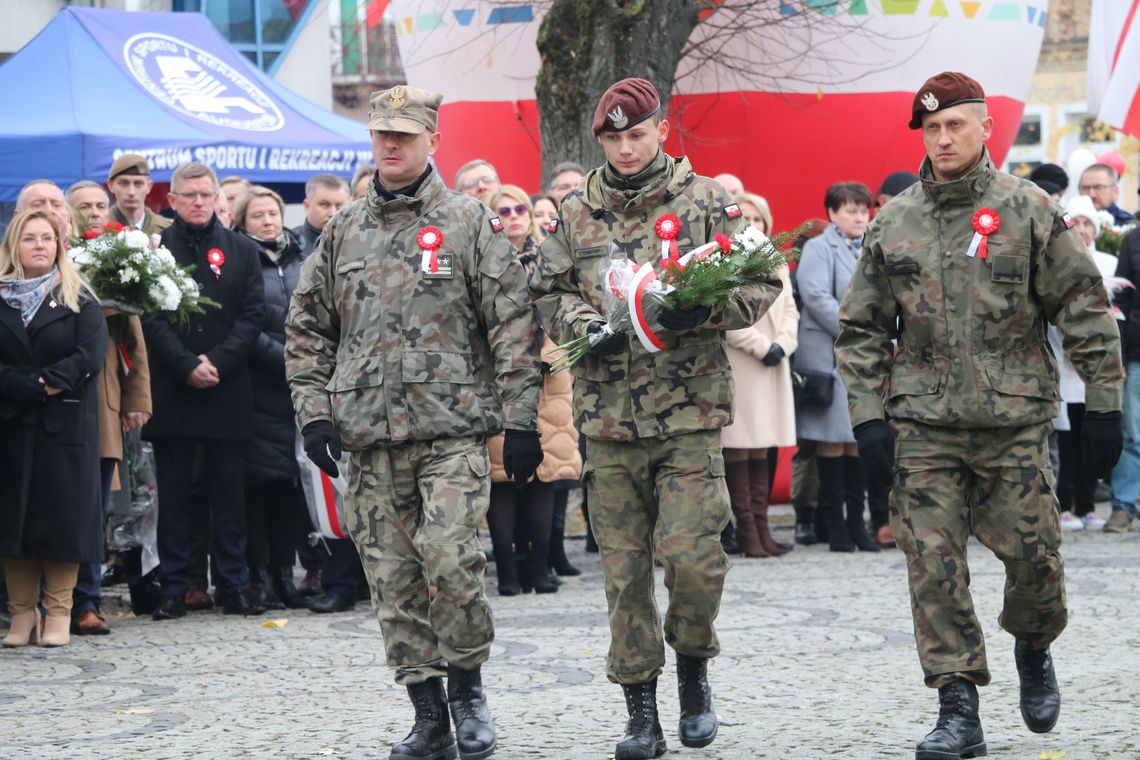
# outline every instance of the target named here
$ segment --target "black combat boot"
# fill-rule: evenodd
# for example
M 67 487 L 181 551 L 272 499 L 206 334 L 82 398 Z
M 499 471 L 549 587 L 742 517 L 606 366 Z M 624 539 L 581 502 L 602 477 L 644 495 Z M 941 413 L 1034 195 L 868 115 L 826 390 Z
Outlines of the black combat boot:
M 718 719 L 712 708 L 711 701 L 711 691 L 707 678 L 707 658 L 691 657 L 677 653 L 677 671 L 680 711 L 679 734 L 682 744 L 687 747 L 703 747 L 712 743 L 718 732 Z
M 940 711 L 936 726 L 916 747 L 916 760 L 956 760 L 985 756 L 987 752 L 983 733 L 978 714 L 978 694 L 976 685 L 963 679 L 957 679 L 939 688 Z
M 643 683 L 622 685 L 629 716 L 625 734 L 616 747 L 615 760 L 646 760 L 664 755 L 667 748 L 657 711 L 656 694 L 657 678 Z
M 867 532 L 863 516 L 865 504 L 865 479 L 859 457 L 844 456 L 844 483 L 847 514 L 846 525 L 849 537 L 859 551 L 876 552 L 880 551 L 880 547 Z
M 492 755 L 496 747 L 496 734 L 482 684 L 479 665 L 469 671 L 449 664 L 447 682 L 447 697 L 455 730 L 460 760 L 482 760 Z
M 389 760 L 454 760 L 457 756 L 456 741 L 451 731 L 447 708 L 447 700 L 442 679 L 438 676 L 421 683 L 406 686 L 415 711 L 415 720 L 411 731 L 406 738 L 392 748 Z
M 1061 700 L 1052 660 L 1048 647 L 1041 649 L 1032 649 L 1023 639 L 1015 641 L 1015 660 L 1020 682 L 1020 706 L 1023 719 L 1027 727 L 1034 733 L 1046 733 L 1052 730 L 1058 721 Z
M 816 463 L 819 475 L 819 501 L 820 509 L 826 516 L 827 533 L 830 550 L 836 552 L 855 552 L 855 546 L 848 533 L 844 515 L 845 490 L 844 485 L 844 463 L 842 457 L 824 457 L 816 456 Z

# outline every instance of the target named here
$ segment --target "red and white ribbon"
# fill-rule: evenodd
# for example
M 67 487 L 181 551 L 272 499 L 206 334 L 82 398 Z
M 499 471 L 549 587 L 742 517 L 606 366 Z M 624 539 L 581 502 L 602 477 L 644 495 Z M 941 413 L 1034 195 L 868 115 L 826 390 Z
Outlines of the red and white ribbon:
M 975 233 L 967 252 L 967 257 L 987 258 L 988 237 L 999 229 L 1001 220 L 997 212 L 989 208 L 983 208 L 974 213 L 972 224 Z
M 661 253 L 662 262 L 670 261 L 677 262 L 680 258 L 676 240 L 680 232 L 681 224 L 679 218 L 672 214 L 666 214 L 657 219 L 654 226 L 655 233 L 662 240 Z
M 647 302 L 657 294 L 664 295 L 671 291 L 671 286 L 663 285 L 659 279 L 657 270 L 651 266 L 641 266 L 630 282 L 627 297 L 634 332 L 642 346 L 650 353 L 657 353 L 667 347 L 664 341 L 655 333 L 650 319 L 647 315 Z M 668 260 L 682 270 L 692 260 L 699 260 L 721 250 L 720 243 L 714 242 L 704 245 L 675 260 Z
M 421 265 L 421 271 L 435 273 L 439 272 L 438 256 L 437 252 L 443 242 L 443 234 L 437 227 L 429 226 L 422 229 L 417 236 L 417 243 L 422 250 Z

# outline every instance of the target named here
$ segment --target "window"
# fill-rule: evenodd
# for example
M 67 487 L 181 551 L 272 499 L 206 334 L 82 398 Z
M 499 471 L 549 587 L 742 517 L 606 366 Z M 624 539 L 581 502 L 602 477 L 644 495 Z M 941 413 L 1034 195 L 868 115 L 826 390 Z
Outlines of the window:
M 1035 146 L 1041 144 L 1041 121 L 1039 116 L 1034 116 L 1026 115 L 1021 124 L 1013 144 L 1016 146 Z
M 174 10 L 199 11 L 206 15 L 227 40 L 239 51 L 264 71 L 269 71 L 280 56 L 287 50 L 290 39 L 311 0 L 176 0 Z

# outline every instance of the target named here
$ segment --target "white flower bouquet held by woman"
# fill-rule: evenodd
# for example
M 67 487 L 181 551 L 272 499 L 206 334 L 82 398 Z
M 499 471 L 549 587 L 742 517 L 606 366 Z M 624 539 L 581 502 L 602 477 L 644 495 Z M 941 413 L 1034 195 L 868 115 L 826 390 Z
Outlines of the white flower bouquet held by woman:
M 206 307 L 217 307 L 217 303 L 200 295 L 198 284 L 192 276 L 192 269 L 180 267 L 169 250 L 153 243 L 152 238 L 139 230 L 115 229 L 110 224 L 105 234 L 82 238 L 68 250 L 68 256 L 88 280 L 104 307 L 124 314 L 137 315 L 161 313 L 176 325 L 186 326 L 191 314 L 204 312 Z

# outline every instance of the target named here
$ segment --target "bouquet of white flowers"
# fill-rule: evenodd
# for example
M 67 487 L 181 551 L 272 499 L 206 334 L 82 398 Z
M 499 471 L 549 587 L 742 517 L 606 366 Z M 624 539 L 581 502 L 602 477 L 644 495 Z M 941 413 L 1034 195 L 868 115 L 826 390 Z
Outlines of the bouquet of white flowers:
M 136 315 L 162 313 L 174 324 L 187 325 L 191 314 L 204 312 L 207 306 L 217 307 L 217 303 L 200 295 L 198 285 L 192 276 L 192 268 L 179 266 L 171 252 L 164 247 L 152 244 L 152 238 L 140 231 L 110 227 L 104 234 L 80 239 L 68 252 L 69 258 L 86 277 L 104 306 L 125 314 Z
M 798 259 L 798 251 L 788 247 L 806 226 L 802 226 L 791 232 L 781 233 L 772 239 L 750 226 L 730 238 L 718 233 L 715 240 L 675 259 L 663 259 L 663 269 L 659 271 L 650 264 L 639 265 L 624 258 L 616 244 L 611 245 L 610 261 L 603 265 L 602 277 L 607 323 L 601 330 L 557 346 L 549 352 L 551 368 L 556 372 L 573 366 L 600 341 L 613 334 L 633 333 L 647 351 L 654 353 L 664 349 L 666 345 L 656 333 L 660 328 L 657 319 L 663 309 L 687 309 L 700 306 L 711 307 L 732 297 L 738 289 L 767 281 L 778 268 Z

